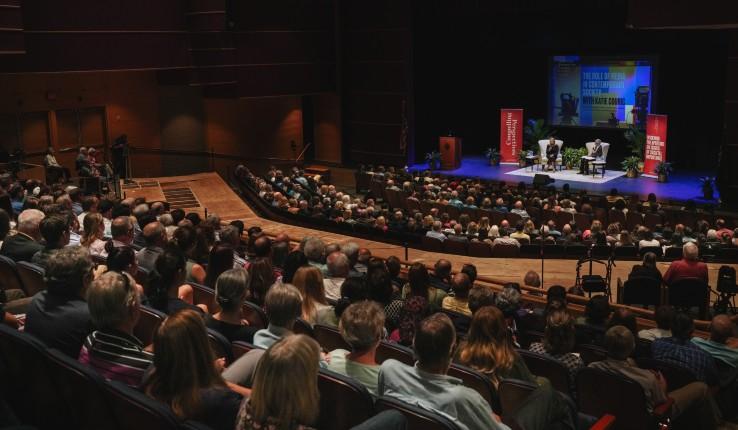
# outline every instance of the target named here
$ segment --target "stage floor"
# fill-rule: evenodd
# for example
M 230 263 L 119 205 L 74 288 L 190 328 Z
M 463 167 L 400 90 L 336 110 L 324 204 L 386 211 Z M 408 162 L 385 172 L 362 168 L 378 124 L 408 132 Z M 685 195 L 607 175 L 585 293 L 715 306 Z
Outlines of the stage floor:
M 699 177 L 715 175 L 704 172 L 690 172 L 676 171 L 669 176 L 669 182 L 663 183 L 657 182 L 656 178 L 644 177 L 633 179 L 622 176 L 612 178 L 606 181 L 592 180 L 592 176 L 576 175 L 562 175 L 566 179 L 558 179 L 552 184 L 560 189 L 565 183 L 569 183 L 572 190 L 585 190 L 592 193 L 601 194 L 606 194 L 613 188 L 617 188 L 620 194 L 633 195 L 638 195 L 645 199 L 649 193 L 655 193 L 659 200 L 685 201 L 693 198 L 697 204 L 717 203 L 717 200 L 709 201 L 702 199 Z M 478 178 L 516 183 L 521 181 L 532 183 L 532 175 L 520 176 L 520 168 L 517 164 L 490 166 L 488 160 L 483 157 L 463 157 L 460 168 L 453 170 L 434 170 L 433 172 L 445 175 L 459 177 Z M 426 170 L 428 163 L 419 163 L 408 167 L 411 171 Z M 608 173 L 615 169 L 609 170 L 612 166 L 608 166 Z M 716 189 L 715 194 L 717 199 L 718 194 Z M 533 173 L 547 173 L 537 171 Z

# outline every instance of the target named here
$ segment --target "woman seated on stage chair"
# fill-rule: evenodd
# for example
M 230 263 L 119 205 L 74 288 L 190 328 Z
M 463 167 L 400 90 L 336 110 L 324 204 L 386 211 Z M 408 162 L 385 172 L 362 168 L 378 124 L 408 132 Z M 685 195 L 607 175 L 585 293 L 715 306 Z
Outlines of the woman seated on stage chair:
M 559 148 L 554 137 L 550 137 L 549 142 L 546 148 L 546 155 L 547 161 L 546 166 L 546 170 L 555 170 L 555 163 L 559 152 Z

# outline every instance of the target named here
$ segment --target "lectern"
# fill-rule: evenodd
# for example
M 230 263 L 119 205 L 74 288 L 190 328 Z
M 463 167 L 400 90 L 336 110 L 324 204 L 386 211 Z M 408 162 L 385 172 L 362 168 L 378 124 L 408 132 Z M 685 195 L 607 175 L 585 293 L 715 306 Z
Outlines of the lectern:
M 457 169 L 461 164 L 461 146 L 462 140 L 460 137 L 446 136 L 441 136 L 439 139 L 439 151 L 441 155 L 441 169 L 446 170 L 450 170 Z

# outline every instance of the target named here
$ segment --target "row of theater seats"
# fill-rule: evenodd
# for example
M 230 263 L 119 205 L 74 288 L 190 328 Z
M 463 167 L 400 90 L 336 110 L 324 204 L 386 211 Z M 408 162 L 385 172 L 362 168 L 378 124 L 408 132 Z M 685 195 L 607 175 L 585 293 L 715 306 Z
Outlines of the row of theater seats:
M 422 236 L 418 234 L 391 230 L 384 231 L 359 223 L 348 223 L 297 215 L 265 205 L 248 183 L 241 180 L 239 186 L 242 196 L 263 216 L 292 224 L 375 240 L 379 240 L 431 251 L 479 257 L 526 258 L 540 258 L 540 246 L 535 243 L 493 249 L 488 245 L 480 243 L 452 243 Z M 648 213 L 642 217 L 638 214 L 630 211 L 628 216 L 618 211 L 595 208 L 593 215 L 580 213 L 556 212 L 528 206 L 527 211 L 537 221 L 536 226 L 551 219 L 555 221 L 559 227 L 573 220 L 580 229 L 588 229 L 594 219 L 598 219 L 606 226 L 610 220 L 617 221 L 632 231 L 637 223 L 652 229 L 666 220 L 661 215 Z M 448 213 L 452 219 L 457 219 L 460 214 L 467 214 L 473 222 L 482 217 L 489 217 L 491 225 L 498 225 L 505 219 L 513 226 L 522 218 L 516 214 L 479 209 L 459 208 L 445 204 L 425 202 L 403 198 L 402 205 L 389 204 L 394 208 L 418 210 L 427 215 L 433 207 L 439 208 L 439 213 Z M 659 246 L 640 251 L 634 247 L 623 247 L 614 249 L 608 246 L 595 246 L 593 252 L 596 257 L 606 258 L 611 255 L 622 260 L 638 260 L 645 251 L 655 252 L 662 261 L 670 261 L 681 258 L 681 248 L 667 249 L 665 254 Z M 544 257 L 549 258 L 561 258 L 578 259 L 587 253 L 591 243 L 584 243 L 575 245 L 551 244 L 544 246 Z M 725 248 L 715 249 L 703 247 L 699 252 L 706 261 L 721 261 L 732 262 L 738 260 L 738 248 Z M 694 217 L 684 220 L 677 217 L 675 221 L 685 221 L 693 225 L 697 219 L 712 218 L 707 213 L 693 214 L 682 211 L 675 214 L 686 213 Z M 403 192 L 387 190 L 389 194 Z M 735 221 L 729 221 L 729 227 Z
M 540 242 L 531 244 L 528 240 L 520 240 L 521 245 L 500 244 L 493 247 L 489 244 L 482 242 L 464 242 L 449 240 L 442 241 L 436 238 L 428 237 L 423 237 L 421 243 L 424 249 L 434 252 L 439 252 L 477 257 L 522 258 L 537 258 L 544 257 L 550 259 L 578 259 L 588 255 L 593 257 L 606 259 L 611 257 L 621 260 L 639 260 L 648 252 L 653 252 L 662 261 L 673 261 L 682 257 L 682 248 L 678 247 L 667 248 L 665 253 L 661 247 L 644 247 L 639 249 L 634 246 L 625 246 L 613 247 L 606 245 L 594 245 L 590 243 L 565 244 L 545 244 L 541 246 Z M 733 262 L 738 260 L 738 248 L 722 248 L 716 249 L 700 247 L 700 255 L 707 261 L 720 261 Z

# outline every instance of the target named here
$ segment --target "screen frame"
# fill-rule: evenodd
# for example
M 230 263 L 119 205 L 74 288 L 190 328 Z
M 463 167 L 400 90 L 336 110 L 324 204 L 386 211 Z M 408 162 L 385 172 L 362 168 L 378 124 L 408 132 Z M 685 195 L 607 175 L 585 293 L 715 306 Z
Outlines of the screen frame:
M 658 86 L 659 56 L 655 54 L 633 55 L 622 54 L 614 55 L 585 55 L 574 53 L 557 53 L 548 55 L 547 82 L 547 96 L 545 120 L 548 126 L 559 128 L 584 129 L 607 130 L 627 130 L 627 128 L 611 127 L 588 125 L 555 124 L 550 121 L 549 114 L 551 111 L 552 69 L 554 62 L 554 57 L 571 56 L 576 56 L 590 60 L 611 61 L 648 61 L 651 65 L 651 106 L 649 114 L 658 114 Z

